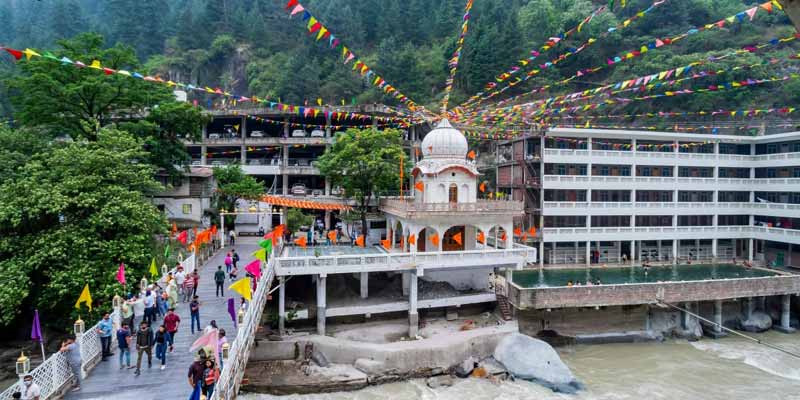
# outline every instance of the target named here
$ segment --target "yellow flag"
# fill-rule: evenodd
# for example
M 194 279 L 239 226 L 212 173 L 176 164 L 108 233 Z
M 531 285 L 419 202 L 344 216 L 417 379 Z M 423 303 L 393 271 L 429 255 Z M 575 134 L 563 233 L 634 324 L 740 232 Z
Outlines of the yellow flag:
M 156 266 L 156 261 L 154 256 L 153 258 L 149 269 L 149 273 L 150 272 L 152 277 L 156 277 L 158 274 L 158 270 Z
M 80 309 L 80 303 L 85 303 L 88 307 L 90 312 L 92 309 L 92 300 L 88 284 L 86 284 L 81 293 L 75 305 L 75 308 Z
M 251 280 L 248 276 L 237 281 L 228 287 L 238 293 L 247 300 L 249 301 L 252 299 L 251 290 Z
M 317 104 L 320 106 L 324 105 L 323 104 L 323 100 L 321 98 L 317 98 Z
M 256 259 L 267 262 L 266 261 L 267 256 L 266 251 L 266 249 L 262 248 L 261 248 L 253 253 L 252 254 Z

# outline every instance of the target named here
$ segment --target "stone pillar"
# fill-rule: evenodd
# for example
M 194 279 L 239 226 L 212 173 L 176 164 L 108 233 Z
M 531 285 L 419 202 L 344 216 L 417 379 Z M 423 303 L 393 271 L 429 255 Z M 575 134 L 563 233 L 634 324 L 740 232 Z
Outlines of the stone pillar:
M 631 264 L 633 265 L 636 258 L 636 253 L 637 255 L 636 248 L 636 241 L 634 240 L 632 240 L 630 244 L 630 253 L 631 251 L 630 258 Z
M 675 264 L 677 263 L 678 252 L 679 240 L 677 239 L 673 239 L 672 244 L 672 263 Z
M 749 240 L 748 238 L 748 261 L 752 262 L 753 261 L 754 251 L 754 239 L 750 238 Z
M 402 275 L 402 292 L 404 296 L 408 296 L 410 292 L 410 273 L 408 272 L 403 272 Z
M 326 231 L 330 230 L 331 228 L 331 212 L 330 210 L 326 210 L 324 214 L 324 226 Z
M 201 165 L 207 165 L 207 146 L 205 145 L 201 145 L 200 149 L 201 151 Z
M 713 240 L 712 238 L 712 257 L 715 262 L 718 258 L 718 239 L 714 238 Z
M 681 323 L 684 330 L 688 330 L 691 322 L 691 315 L 686 311 L 691 311 L 691 303 L 687 302 L 683 304 L 683 308 L 685 309 L 681 311 L 681 315 L 682 319 Z
M 726 336 L 721 327 L 722 323 L 722 313 L 723 311 L 722 300 L 715 300 L 714 305 L 714 320 L 715 324 L 713 328 L 713 333 L 716 338 Z
M 409 337 L 413 338 L 417 336 L 418 332 L 419 324 L 417 309 L 418 291 L 418 277 L 416 271 L 409 273 L 410 280 L 409 289 Z
M 360 275 L 360 295 L 362 299 L 366 299 L 368 296 L 368 272 L 361 272 Z
M 317 281 L 317 331 L 319 335 L 325 335 L 326 313 L 326 274 L 319 274 Z
M 539 253 L 538 251 L 539 265 L 542 269 L 543 268 L 544 256 L 544 241 L 542 240 L 540 240 L 539 245 Z
M 590 266 L 591 262 L 591 243 L 592 242 L 588 241 L 586 243 L 585 258 L 586 256 L 585 262 L 587 267 Z
M 747 297 L 742 300 L 742 313 L 745 320 L 749 320 L 751 317 L 754 310 L 754 305 L 755 305 L 752 297 Z
M 782 302 L 781 317 L 781 321 L 780 325 L 775 327 L 775 329 L 781 332 L 786 333 L 791 333 L 795 331 L 795 329 L 791 327 L 790 323 L 791 317 L 791 295 L 787 294 L 781 296 Z
M 240 148 L 240 158 L 241 164 L 242 166 L 247 165 L 247 146 L 243 145 Z
M 285 331 L 285 279 L 282 275 L 277 279 L 279 279 L 279 302 L 278 306 L 279 326 L 279 335 L 283 336 Z

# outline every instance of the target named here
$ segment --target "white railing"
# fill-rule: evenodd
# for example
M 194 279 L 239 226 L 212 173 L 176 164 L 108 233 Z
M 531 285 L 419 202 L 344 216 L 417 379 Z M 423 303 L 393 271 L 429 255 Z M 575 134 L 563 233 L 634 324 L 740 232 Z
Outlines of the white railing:
M 600 240 L 606 241 L 627 240 L 713 239 L 711 238 L 725 239 L 740 238 L 744 239 L 748 238 L 779 241 L 790 241 L 794 243 L 800 243 L 800 230 L 777 228 L 762 226 L 667 226 L 665 227 L 605 227 L 551 228 L 542 228 L 543 238 L 547 241 L 567 241 Z
M 235 399 L 238 393 L 240 383 L 244 375 L 250 352 L 253 345 L 257 327 L 259 326 L 266 304 L 271 284 L 275 275 L 275 258 L 271 258 L 261 278 L 258 282 L 256 290 L 245 314 L 243 322 L 239 325 L 236 337 L 229 350 L 229 356 L 225 363 L 213 393 L 209 400 Z M 280 254 L 282 249 L 278 245 L 272 254 Z
M 620 150 L 580 150 L 544 148 L 545 163 L 550 161 L 546 157 L 589 157 L 597 159 L 599 163 L 606 159 L 623 158 L 627 159 L 634 158 L 641 158 L 643 162 L 662 160 L 685 160 L 696 161 L 700 160 L 709 161 L 733 161 L 743 163 L 786 160 L 800 160 L 800 152 L 782 153 L 759 155 L 720 154 L 710 153 L 677 153 L 673 151 L 666 152 Z M 745 167 L 752 165 L 743 165 Z
M 73 381 L 74 377 L 64 354 L 57 352 L 48 357 L 45 361 L 30 372 L 36 384 L 41 388 L 41 400 L 60 398 L 64 391 L 70 387 Z M 88 329 L 77 340 L 80 346 L 82 362 L 82 369 L 84 376 L 99 362 L 102 350 L 100 338 L 97 332 L 99 322 Z M 12 399 L 13 392 L 22 391 L 21 383 L 17 382 L 0 394 L 0 400 Z M 118 321 L 118 315 L 116 311 L 111 314 L 112 321 Z M 111 341 L 115 340 L 114 334 Z
M 414 201 L 413 198 L 395 197 L 397 198 L 381 198 L 381 209 L 407 214 L 424 213 L 447 213 L 451 212 L 470 213 L 516 212 L 522 213 L 524 209 L 524 204 L 522 201 L 506 200 L 480 200 L 468 203 L 419 203 Z
M 745 213 L 758 212 L 768 215 L 795 217 L 800 213 L 800 204 L 747 202 L 594 202 L 546 201 L 543 204 L 543 211 L 544 215 L 561 214 L 578 214 L 583 215 L 588 212 L 592 211 L 596 212 L 606 210 L 613 212 L 622 212 L 635 214 L 645 214 L 650 215 L 654 213 L 681 214 L 693 210 L 715 214 Z
M 537 248 L 516 244 L 514 248 L 504 249 L 436 252 L 398 253 L 378 253 L 371 255 L 355 255 L 292 257 L 276 258 L 277 275 L 300 275 L 318 273 L 342 273 L 355 272 L 370 268 L 382 270 L 401 270 L 405 269 L 455 267 L 474 265 L 485 265 L 524 262 L 535 263 L 537 259 Z

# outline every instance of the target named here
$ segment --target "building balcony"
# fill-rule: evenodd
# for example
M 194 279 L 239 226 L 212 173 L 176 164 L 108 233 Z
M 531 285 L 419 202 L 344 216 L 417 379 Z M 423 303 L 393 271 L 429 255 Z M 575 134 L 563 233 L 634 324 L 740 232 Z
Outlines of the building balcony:
M 672 166 L 677 165 L 681 166 L 734 167 L 747 168 L 790 166 L 800 164 L 800 152 L 770 154 L 766 155 L 748 155 L 705 153 L 689 153 L 663 152 L 600 150 L 578 150 L 549 148 L 544 150 L 544 161 L 548 163 L 583 163 L 627 165 L 631 164 L 661 166 Z
M 767 227 L 763 226 L 669 226 L 665 227 L 612 227 L 546 228 L 542 229 L 544 242 L 551 242 L 614 241 L 651 240 L 726 239 L 758 239 L 800 244 L 800 230 Z
M 195 146 L 205 145 L 210 146 L 241 145 L 251 146 L 305 145 L 317 145 L 321 146 L 328 145 L 333 143 L 333 138 L 311 137 L 290 137 L 286 138 L 280 137 L 245 137 L 244 139 L 240 137 L 234 137 L 230 138 L 216 138 L 214 139 L 206 138 L 201 141 L 194 141 L 183 139 L 184 145 Z
M 396 197 L 392 198 L 382 198 L 380 205 L 381 211 L 405 218 L 415 218 L 433 216 L 446 216 L 473 215 L 477 214 L 484 215 L 522 215 L 524 211 L 524 204 L 522 201 L 502 200 L 480 200 L 470 203 L 416 203 L 413 197 Z
M 800 204 L 745 202 L 566 202 L 544 201 L 544 215 L 553 216 L 594 215 L 711 215 L 715 214 L 722 215 L 746 215 L 755 214 L 769 216 L 792 218 L 800 218 Z
M 800 183 L 800 178 L 716 178 L 680 177 L 606 176 L 572 175 L 543 175 L 543 185 L 545 189 L 587 189 L 610 190 L 711 190 L 736 191 L 750 191 L 754 190 L 773 191 L 783 191 L 790 192 L 795 191 Z

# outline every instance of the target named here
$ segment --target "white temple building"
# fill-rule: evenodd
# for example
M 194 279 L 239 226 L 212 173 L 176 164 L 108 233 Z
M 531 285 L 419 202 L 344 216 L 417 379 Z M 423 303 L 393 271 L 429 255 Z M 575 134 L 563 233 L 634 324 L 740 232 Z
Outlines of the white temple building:
M 370 316 L 383 313 L 408 312 L 410 337 L 417 336 L 419 309 L 440 309 L 470 304 L 495 302 L 497 298 L 490 277 L 500 272 L 521 269 L 527 264 L 536 262 L 537 249 L 513 243 L 513 219 L 523 215 L 523 203 L 519 201 L 479 199 L 479 174 L 473 162 L 467 160 L 468 142 L 462 133 L 443 120 L 436 128 L 427 134 L 421 144 L 423 157 L 412 169 L 415 185 L 414 196 L 381 199 L 380 209 L 387 221 L 386 239 L 380 247 L 363 248 L 335 245 L 335 254 L 291 257 L 292 249 L 286 250 L 276 263 L 276 274 L 282 283 L 288 276 L 311 275 L 316 286 L 316 309 L 318 333 L 324 334 L 326 318 L 359 315 Z M 398 274 L 402 274 L 402 298 L 369 297 L 369 274 L 378 274 L 387 282 Z M 346 275 L 337 280 L 342 286 L 355 276 L 360 283 L 360 300 L 346 299 L 328 295 L 327 276 L 336 274 Z M 459 294 L 446 296 L 419 296 L 420 280 L 427 282 L 446 282 Z M 279 326 L 284 326 L 286 295 L 292 297 L 293 293 L 282 284 L 279 295 Z M 331 287 L 331 293 L 342 293 L 341 287 Z

